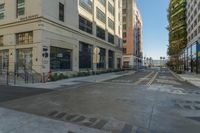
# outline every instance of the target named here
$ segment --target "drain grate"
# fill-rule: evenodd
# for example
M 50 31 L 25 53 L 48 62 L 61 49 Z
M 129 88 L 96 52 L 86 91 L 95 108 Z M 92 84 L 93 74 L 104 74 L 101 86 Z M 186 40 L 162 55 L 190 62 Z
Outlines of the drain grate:
M 184 105 L 183 107 L 186 109 L 190 109 L 191 111 L 192 107 L 189 105 Z
M 195 110 L 200 110 L 200 107 L 196 106 L 194 106 Z
M 82 115 L 74 114 L 69 114 L 65 112 L 60 112 L 60 113 L 57 111 L 52 111 L 52 112 L 48 114 L 48 116 L 53 118 L 56 119 L 67 121 L 75 123 L 89 127 L 92 127 L 97 129 L 101 129 L 109 122 L 106 120 L 100 119 L 92 117 L 93 118 L 89 118 Z
M 54 111 L 50 113 L 49 112 L 48 116 L 52 117 L 56 115 L 58 112 L 59 111 Z
M 95 117 L 88 117 L 82 114 L 72 114 L 67 112 L 63 112 L 53 111 L 49 113 L 48 116 L 54 119 L 55 119 L 68 122 L 72 122 L 72 123 L 91 128 L 93 128 L 101 130 L 110 131 L 120 133 L 131 133 L 133 132 L 133 128 L 134 126 L 121 121 L 115 122 L 117 121 L 103 119 L 99 119 Z M 119 127 L 121 128 L 116 127 L 118 124 L 123 125 Z M 74 133 L 73 131 L 69 131 L 66 133 Z M 144 133 L 142 132 L 137 132 L 140 133 Z
M 125 125 L 122 130 L 121 133 L 131 133 L 132 131 L 132 127 L 133 129 L 132 125 L 125 124 Z
M 74 123 L 79 122 L 80 122 L 84 120 L 85 119 L 87 118 L 83 116 L 79 116 L 79 117 L 72 121 L 72 122 L 76 122 Z
M 55 117 L 58 119 L 64 118 L 63 117 L 67 114 L 63 112 L 64 113 L 60 113 Z
M 200 117 L 186 117 L 189 119 L 194 120 L 200 122 Z
M 197 104 L 200 104 L 200 101 L 193 101 Z
M 70 115 L 69 115 L 65 117 L 65 120 L 70 121 L 74 119 L 74 118 L 78 116 L 77 114 L 72 115 L 74 114 Z
M 108 121 L 106 120 L 100 120 L 100 121 L 93 126 L 93 127 L 98 129 L 102 129 Z

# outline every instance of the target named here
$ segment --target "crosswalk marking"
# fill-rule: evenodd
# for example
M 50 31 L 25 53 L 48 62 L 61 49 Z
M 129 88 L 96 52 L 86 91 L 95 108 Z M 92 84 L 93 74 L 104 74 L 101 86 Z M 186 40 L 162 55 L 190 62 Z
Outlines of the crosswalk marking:
M 137 81 L 133 84 L 135 85 L 138 85 L 139 84 L 151 76 L 154 72 L 153 70 L 152 72 L 147 75 L 143 78 L 141 78 Z

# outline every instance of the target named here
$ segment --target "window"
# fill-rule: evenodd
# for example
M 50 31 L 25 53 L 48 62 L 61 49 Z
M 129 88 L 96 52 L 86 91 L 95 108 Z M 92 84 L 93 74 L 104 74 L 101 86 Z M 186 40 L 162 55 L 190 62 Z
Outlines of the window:
M 127 35 L 126 32 L 123 32 L 123 38 L 126 38 Z
M 104 40 L 105 40 L 105 30 L 104 30 L 101 28 L 97 26 L 96 31 L 97 29 L 96 34 L 96 36 Z
M 109 68 L 114 68 L 114 52 L 110 50 L 109 51 L 109 55 L 108 53 L 109 57 L 108 56 L 109 65 L 108 63 Z
M 25 15 L 25 0 L 17 0 L 17 17 L 23 15 Z
M 79 17 L 79 29 L 88 33 L 92 34 L 92 26 L 93 28 L 92 22 L 91 22 L 84 18 L 80 16 Z
M 124 44 L 128 41 L 124 39 L 123 42 Z
M 114 43 L 114 36 L 112 34 L 108 33 L 108 42 L 112 43 L 113 45 Z
M 112 4 L 109 2 L 108 5 L 108 10 L 113 16 L 115 12 L 115 10 Z
M 115 28 L 114 23 L 109 17 L 108 22 L 109 29 L 110 28 L 114 30 Z
M 91 69 L 92 67 L 93 54 L 93 50 L 92 45 L 82 42 L 79 42 L 79 68 L 82 69 Z
M 0 7 L 0 20 L 4 19 L 5 15 L 5 4 L 1 4 Z
M 106 0 L 98 0 L 102 5 L 106 6 Z
M 31 32 L 17 33 L 16 36 L 16 42 L 18 45 L 25 44 L 32 44 L 33 42 L 33 33 L 31 30 Z
M 105 13 L 104 13 L 98 8 L 97 7 L 97 12 L 96 13 L 97 19 L 98 19 L 104 23 L 106 22 L 106 17 Z
M 3 46 L 3 36 L 0 36 L 0 46 Z
M 106 66 L 106 50 L 103 48 L 99 48 L 99 62 L 97 64 L 97 68 L 105 68 Z
M 23 70 L 24 72 L 25 67 L 28 71 L 29 70 L 32 68 L 33 52 L 32 48 L 19 48 L 21 49 L 17 49 L 16 52 L 16 61 L 17 59 L 16 66 L 16 71 L 20 71 Z
M 59 20 L 64 22 L 64 4 L 60 3 L 59 4 Z
M 126 22 L 126 16 L 123 16 L 123 22 Z
M 126 54 L 127 53 L 127 49 L 125 48 L 123 48 L 123 54 Z
M 50 47 L 50 66 L 51 70 L 71 70 L 71 50 L 63 48 L 54 47 Z
M 123 24 L 123 30 L 126 30 L 126 24 Z
M 122 10 L 123 14 L 126 14 L 126 9 L 124 9 Z
M 79 0 L 79 5 L 89 12 L 92 12 L 92 1 L 90 0 Z

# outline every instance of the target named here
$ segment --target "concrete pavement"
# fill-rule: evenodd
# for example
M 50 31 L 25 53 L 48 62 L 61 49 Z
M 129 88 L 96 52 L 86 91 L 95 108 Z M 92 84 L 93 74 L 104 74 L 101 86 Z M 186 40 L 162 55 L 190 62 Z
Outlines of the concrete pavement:
M 200 87 L 200 75 L 194 74 L 179 74 L 179 77 L 184 80 L 198 87 L 199 89 Z
M 0 85 L 0 102 L 3 102 L 16 99 L 30 96 L 35 95 L 46 93 L 53 91 L 48 89 L 34 88 L 28 88 L 22 87 L 12 86 L 8 86 Z
M 0 108 L 0 133 L 110 133 L 108 132 L 102 131 L 95 129 L 90 128 L 77 125 L 65 122 L 55 120 L 43 117 L 30 114 L 16 111 L 11 110 L 3 108 Z
M 62 128 L 63 123 L 70 123 L 88 129 L 92 129 L 94 133 L 99 131 L 117 133 L 199 133 L 200 129 L 200 90 L 194 86 L 178 79 L 171 74 L 168 70 L 159 71 L 159 69 L 148 70 L 145 70 L 132 74 L 101 82 L 80 86 L 75 89 L 68 89 L 67 85 L 60 89 L 47 93 L 40 94 L 4 102 L 0 103 L 0 107 L 23 112 L 30 114 L 34 114 L 33 118 L 37 119 L 44 118 L 50 120 L 60 121 L 62 123 L 58 123 L 55 125 Z M 41 124 L 37 131 L 44 133 L 48 133 L 48 130 L 43 130 L 46 126 Z M 30 133 L 33 132 L 29 126 L 25 124 L 26 131 Z M 9 122 L 15 124 L 18 122 L 11 119 L 8 119 Z M 55 126 L 50 126 L 49 130 L 53 132 Z M 68 125 L 65 127 L 70 129 L 71 125 Z M 7 119 L 5 114 L 2 118 Z M 11 123 L 11 126 L 6 126 L 7 128 L 12 127 Z M 15 115 L 16 117 L 21 115 Z M 75 131 L 79 133 L 81 131 Z M 10 116 L 8 111 L 8 116 Z

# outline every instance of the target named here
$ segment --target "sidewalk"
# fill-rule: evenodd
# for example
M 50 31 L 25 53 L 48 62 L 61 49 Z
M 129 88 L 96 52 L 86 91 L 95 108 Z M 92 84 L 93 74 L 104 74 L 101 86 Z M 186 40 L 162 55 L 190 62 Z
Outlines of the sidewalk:
M 185 81 L 186 81 L 200 88 L 200 75 L 194 74 L 178 74 L 179 77 Z
M 44 117 L 34 115 L 26 113 L 16 111 L 3 108 L 0 108 L 0 133 L 110 133 L 108 132 L 102 131 L 95 129 L 81 126 L 65 122 L 51 119 Z
M 61 80 L 53 82 L 42 83 L 26 84 L 23 83 L 15 85 L 15 86 L 28 87 L 33 88 L 37 88 L 54 89 L 59 88 L 63 86 L 69 85 L 73 85 L 80 84 L 83 82 L 101 82 L 112 79 L 127 75 L 130 75 L 135 73 L 135 71 L 123 71 L 121 72 L 116 72 L 103 74 L 97 75 L 95 75 L 84 77 L 71 78 L 69 79 Z

